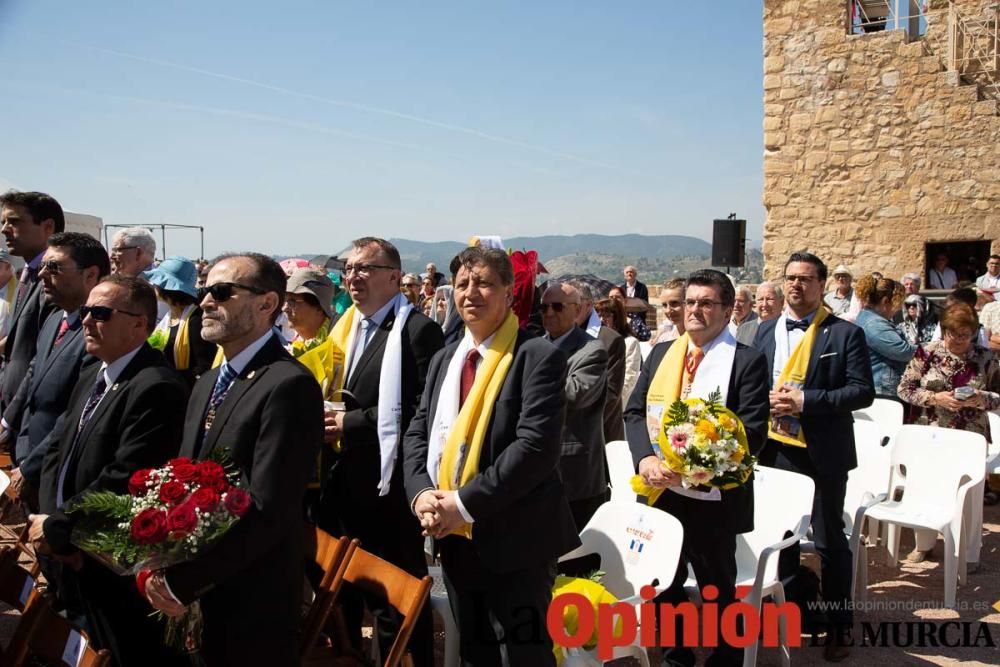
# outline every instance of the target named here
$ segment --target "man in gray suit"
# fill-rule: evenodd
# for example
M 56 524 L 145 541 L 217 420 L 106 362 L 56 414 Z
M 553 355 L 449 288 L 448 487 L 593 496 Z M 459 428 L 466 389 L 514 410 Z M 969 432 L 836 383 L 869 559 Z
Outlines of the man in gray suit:
M 570 283 L 578 292 L 580 296 L 581 306 L 576 323 L 592 337 L 598 339 L 608 353 L 608 377 L 603 420 L 603 432 L 606 442 L 625 439 L 621 396 L 624 384 L 626 348 L 624 338 L 614 330 L 602 324 L 594 309 L 595 295 L 590 285 L 585 282 L 575 280 Z
M 567 375 L 564 387 L 566 399 L 566 412 L 562 436 L 561 457 L 558 466 L 577 531 L 581 531 L 600 505 L 607 499 L 603 426 L 603 413 L 607 386 L 608 354 L 601 342 L 575 325 L 582 307 L 581 295 L 573 285 L 562 283 L 550 286 L 543 295 L 540 309 L 547 338 L 567 356 Z
M 784 300 L 780 285 L 765 281 L 757 287 L 754 306 L 757 317 L 740 325 L 735 334 L 737 342 L 752 346 L 758 329 L 761 323 L 774 319 L 780 316 L 784 308 Z

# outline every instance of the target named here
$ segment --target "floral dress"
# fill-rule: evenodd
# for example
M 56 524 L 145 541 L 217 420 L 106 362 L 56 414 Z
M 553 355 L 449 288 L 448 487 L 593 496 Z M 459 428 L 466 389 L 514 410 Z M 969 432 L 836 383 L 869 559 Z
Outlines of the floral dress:
M 990 434 L 987 411 L 1000 409 L 1000 367 L 993 352 L 974 345 L 961 357 L 948 351 L 944 342 L 939 340 L 928 343 L 919 347 L 903 375 L 898 390 L 898 397 L 910 405 L 908 423 L 925 424 L 974 432 L 982 434 L 989 440 Z M 984 401 L 984 408 L 970 407 L 954 412 L 939 406 L 929 406 L 929 400 L 934 393 L 951 390 L 964 386 L 968 386 L 980 391 Z

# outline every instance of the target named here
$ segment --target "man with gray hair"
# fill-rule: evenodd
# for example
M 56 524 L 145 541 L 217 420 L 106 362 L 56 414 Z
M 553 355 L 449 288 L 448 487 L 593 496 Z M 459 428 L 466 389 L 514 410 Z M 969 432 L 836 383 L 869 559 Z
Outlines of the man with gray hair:
M 573 280 L 568 283 L 580 293 L 581 306 L 576 323 L 589 334 L 600 341 L 608 352 L 608 360 L 607 389 L 604 410 L 604 433 L 606 442 L 625 439 L 621 397 L 624 384 L 626 347 L 623 336 L 602 324 L 593 307 L 595 299 L 592 287 L 583 281 Z
M 119 231 L 114 235 L 111 246 L 110 253 L 112 272 L 118 274 L 135 277 L 152 268 L 156 251 L 156 244 L 155 237 L 148 229 L 141 227 L 131 227 Z
M 779 285 L 765 281 L 757 287 L 755 298 L 755 306 L 756 318 L 745 322 L 737 328 L 736 341 L 752 347 L 760 323 L 774 319 L 781 315 L 784 307 L 784 297 Z
M 904 287 L 907 296 L 919 293 L 921 286 L 921 276 L 917 273 L 911 272 L 903 275 L 900 282 Z

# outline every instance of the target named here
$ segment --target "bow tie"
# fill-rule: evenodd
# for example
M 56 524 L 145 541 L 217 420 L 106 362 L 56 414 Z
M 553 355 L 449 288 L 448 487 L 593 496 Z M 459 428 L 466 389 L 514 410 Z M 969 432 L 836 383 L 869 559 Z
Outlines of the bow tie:
M 809 322 L 804 319 L 800 320 L 786 319 L 786 328 L 788 332 L 798 329 L 805 331 L 809 328 Z

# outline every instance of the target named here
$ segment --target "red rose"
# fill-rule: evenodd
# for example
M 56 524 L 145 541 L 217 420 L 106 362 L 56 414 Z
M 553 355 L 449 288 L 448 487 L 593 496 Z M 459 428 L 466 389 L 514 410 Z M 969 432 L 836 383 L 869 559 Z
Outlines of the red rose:
M 160 501 L 170 506 L 178 505 L 187 495 L 187 488 L 183 483 L 176 481 L 168 481 L 163 483 L 160 487 L 159 497 Z
M 174 479 L 180 482 L 190 482 L 196 477 L 196 465 L 189 463 L 180 463 L 172 466 L 172 470 Z
M 134 496 L 142 496 L 148 491 L 147 482 L 152 471 L 151 469 L 140 469 L 132 474 L 128 483 L 128 489 L 130 494 Z
M 171 533 L 185 535 L 193 531 L 197 526 L 198 521 L 193 503 L 185 503 L 170 509 L 167 515 L 167 528 Z
M 147 508 L 141 512 L 132 520 L 131 529 L 131 536 L 134 542 L 141 545 L 150 545 L 162 542 L 167 537 L 166 512 L 155 508 Z
M 224 505 L 229 512 L 238 517 L 242 517 L 247 511 L 250 505 L 250 497 L 248 493 L 242 489 L 234 487 L 229 490 L 225 498 Z
M 138 572 L 136 576 L 136 584 L 140 594 L 145 599 L 146 597 L 146 593 L 145 589 L 147 580 L 152 576 L 153 572 L 147 569 L 145 569 Z
M 213 461 L 204 461 L 197 464 L 195 478 L 199 484 L 206 485 L 215 480 L 225 480 L 225 470 L 221 465 Z
M 208 480 L 204 484 L 205 488 L 210 488 L 220 495 L 226 493 L 231 487 L 228 481 L 224 477 Z
M 197 509 L 207 512 L 211 512 L 215 510 L 219 503 L 220 499 L 219 494 L 216 490 L 209 487 L 201 487 L 195 491 L 192 495 L 191 501 Z
M 189 457 L 177 457 L 168 461 L 167 465 L 171 467 L 175 467 L 179 465 L 190 465 L 194 463 Z

